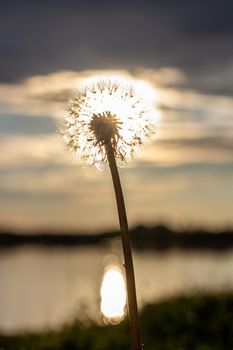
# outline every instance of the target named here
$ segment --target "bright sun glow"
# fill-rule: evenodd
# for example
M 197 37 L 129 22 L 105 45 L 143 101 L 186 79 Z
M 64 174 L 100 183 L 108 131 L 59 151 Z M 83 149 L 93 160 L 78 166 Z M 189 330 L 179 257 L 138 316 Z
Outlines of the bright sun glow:
M 110 266 L 106 269 L 102 283 L 100 292 L 101 298 L 101 311 L 107 320 L 112 323 L 117 323 L 121 321 L 124 317 L 125 313 L 126 299 L 126 290 L 124 278 L 122 272 L 120 268 L 116 266 Z
M 124 161 L 131 159 L 138 150 L 139 146 L 145 143 L 154 133 L 156 114 L 153 103 L 153 91 L 148 83 L 140 81 L 129 81 L 113 77 L 109 79 L 92 78 L 85 83 L 82 89 L 78 90 L 70 100 L 65 122 L 64 135 L 65 142 L 70 149 L 78 156 L 87 160 L 93 164 L 100 163 L 106 160 L 106 154 L 104 145 L 106 140 L 105 128 L 103 126 L 103 121 L 108 122 L 108 128 L 112 124 L 115 131 L 111 133 L 111 141 L 113 141 L 115 157 L 119 160 Z M 98 130 L 98 136 L 102 133 L 102 138 L 96 137 L 96 130 Z M 95 119 L 95 128 L 93 128 L 93 119 Z

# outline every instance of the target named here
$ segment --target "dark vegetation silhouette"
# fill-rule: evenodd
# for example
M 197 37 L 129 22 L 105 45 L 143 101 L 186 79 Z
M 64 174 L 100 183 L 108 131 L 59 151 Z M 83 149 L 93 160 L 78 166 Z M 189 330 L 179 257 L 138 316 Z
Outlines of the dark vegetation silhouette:
M 223 250 L 233 249 L 233 230 L 229 229 L 216 231 L 210 231 L 202 229 L 188 229 L 181 231 L 174 230 L 164 225 L 156 225 L 158 226 L 150 227 L 138 226 L 131 230 L 131 239 L 134 248 L 140 250 L 146 249 L 162 251 L 174 248 L 184 249 Z M 26 245 L 30 245 L 50 247 L 71 247 L 69 248 L 80 246 L 96 246 L 104 244 L 109 240 L 120 236 L 120 232 L 116 231 L 94 234 L 85 234 L 73 232 L 40 232 L 14 233 L 13 231 L 1 229 L 0 232 L 0 249 L 9 248 Z
M 144 307 L 140 314 L 142 336 L 146 350 L 233 350 L 233 293 L 227 293 L 225 294 L 211 294 L 176 297 L 156 304 L 151 304 Z M 84 324 L 79 321 L 76 321 L 71 324 L 65 326 L 61 329 L 56 331 L 46 331 L 39 333 L 31 333 L 11 335 L 4 335 L 0 333 L 0 348 L 6 350 L 115 350 L 125 350 L 130 348 L 128 323 L 125 321 L 115 326 L 104 326 L 98 325 L 90 321 Z

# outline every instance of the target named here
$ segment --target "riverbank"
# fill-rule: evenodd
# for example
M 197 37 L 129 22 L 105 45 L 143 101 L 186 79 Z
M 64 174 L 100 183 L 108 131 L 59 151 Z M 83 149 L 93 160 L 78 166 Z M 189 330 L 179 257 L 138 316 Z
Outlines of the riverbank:
M 191 250 L 204 250 L 225 251 L 233 248 L 233 229 L 225 229 L 213 231 L 199 228 L 176 230 L 164 225 L 151 226 L 153 227 L 138 226 L 131 229 L 131 238 L 133 247 L 138 250 L 149 250 L 164 251 L 172 249 Z M 8 230 L 0 230 L 0 249 L 8 249 L 23 246 L 34 246 L 55 248 L 60 247 L 68 247 L 66 248 L 89 246 L 100 246 L 112 239 L 120 237 L 120 232 L 116 231 L 97 233 L 66 232 L 51 231 L 35 232 L 15 232 Z
M 191 296 L 181 296 L 145 306 L 140 314 L 142 334 L 146 350 L 193 350 L 229 350 L 233 348 L 233 292 L 229 293 L 213 294 L 198 294 Z M 64 326 L 62 329 L 55 331 L 48 331 L 40 333 L 33 333 L 13 335 L 0 334 L 0 348 L 6 350 L 108 350 L 125 350 L 130 348 L 128 325 L 126 321 L 116 326 L 100 326 L 88 320 L 85 324 L 75 320 L 72 324 Z

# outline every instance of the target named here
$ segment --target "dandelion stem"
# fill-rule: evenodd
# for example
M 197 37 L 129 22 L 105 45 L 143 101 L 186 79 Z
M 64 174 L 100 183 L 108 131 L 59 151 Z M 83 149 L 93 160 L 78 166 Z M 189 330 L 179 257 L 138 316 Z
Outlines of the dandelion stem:
M 117 204 L 119 220 L 121 230 L 122 242 L 125 263 L 126 277 L 127 288 L 128 302 L 128 309 L 131 334 L 132 350 L 142 350 L 139 322 L 136 293 L 134 271 L 132 255 L 130 237 L 128 227 L 127 217 L 122 189 L 119 175 L 117 167 L 113 148 L 111 142 L 107 142 L 105 145 L 106 152 L 112 177 L 115 193 Z

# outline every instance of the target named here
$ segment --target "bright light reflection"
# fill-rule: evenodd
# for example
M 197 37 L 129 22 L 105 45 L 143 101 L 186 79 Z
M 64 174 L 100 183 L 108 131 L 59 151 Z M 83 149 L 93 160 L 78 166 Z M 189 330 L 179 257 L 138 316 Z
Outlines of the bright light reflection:
M 103 279 L 100 292 L 101 298 L 101 311 L 105 318 L 109 323 L 119 323 L 123 319 L 125 314 L 126 298 L 126 291 L 124 278 L 121 269 L 117 266 L 110 266 L 106 270 Z

